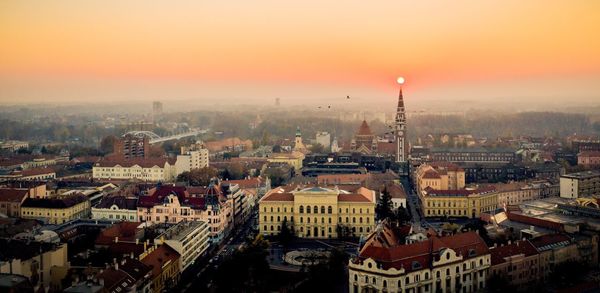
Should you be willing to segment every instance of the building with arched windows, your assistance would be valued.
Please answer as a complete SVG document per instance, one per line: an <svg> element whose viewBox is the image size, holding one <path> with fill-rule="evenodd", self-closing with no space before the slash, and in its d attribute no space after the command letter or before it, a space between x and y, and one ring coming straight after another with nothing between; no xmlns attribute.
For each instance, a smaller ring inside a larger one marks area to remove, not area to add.
<svg viewBox="0 0 600 293"><path fill-rule="evenodd" d="M360 186L344 189L337 188L315 187L283 186L271 190L259 201L259 223L260 233L267 236L279 234L284 224L293 230L296 236L308 238L337 238L343 236L365 236L372 232L375 226L375 210L376 200L374 191Z"/></svg>
<svg viewBox="0 0 600 293"><path fill-rule="evenodd" d="M485 288L487 275L491 264L490 252L484 240L475 232L469 232L443 237L434 236L424 241L410 244L404 244L389 227L384 226L371 234L357 256L349 261L349 291L353 293L364 292L463 292L478 292Z"/></svg>

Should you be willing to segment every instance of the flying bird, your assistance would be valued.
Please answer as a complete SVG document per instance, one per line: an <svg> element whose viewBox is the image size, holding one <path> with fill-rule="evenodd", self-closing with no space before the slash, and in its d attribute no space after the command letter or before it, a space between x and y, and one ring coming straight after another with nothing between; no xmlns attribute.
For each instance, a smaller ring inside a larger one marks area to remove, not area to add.
<svg viewBox="0 0 600 293"><path fill-rule="evenodd" d="M347 95L346 99L350 99L350 97L351 96Z"/></svg>

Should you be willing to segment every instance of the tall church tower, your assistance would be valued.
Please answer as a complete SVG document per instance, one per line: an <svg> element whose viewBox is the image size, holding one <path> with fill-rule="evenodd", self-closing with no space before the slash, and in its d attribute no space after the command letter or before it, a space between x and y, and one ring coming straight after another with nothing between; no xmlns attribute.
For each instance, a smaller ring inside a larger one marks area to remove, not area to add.
<svg viewBox="0 0 600 293"><path fill-rule="evenodd" d="M406 134L406 117L404 103L403 99L402 86L404 82L404 78L401 77L397 79L400 86L399 93L397 110L395 120L396 159L396 162L401 163L407 162L408 158L408 154Z"/></svg>
<svg viewBox="0 0 600 293"><path fill-rule="evenodd" d="M300 129L300 128L298 125L296 132L294 149L293 150L295 151L306 152L307 150L306 146L303 144L302 139L302 135Z"/></svg>

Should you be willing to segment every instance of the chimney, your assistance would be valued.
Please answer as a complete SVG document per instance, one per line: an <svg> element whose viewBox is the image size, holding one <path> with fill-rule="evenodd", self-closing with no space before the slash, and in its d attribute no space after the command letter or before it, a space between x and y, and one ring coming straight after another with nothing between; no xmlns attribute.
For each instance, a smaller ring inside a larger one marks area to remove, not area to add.
<svg viewBox="0 0 600 293"><path fill-rule="evenodd" d="M103 278L99 278L99 285L104 287L104 279Z"/></svg>
<svg viewBox="0 0 600 293"><path fill-rule="evenodd" d="M512 243L512 241L510 240L508 240L508 245L511 245Z"/></svg>
<svg viewBox="0 0 600 293"><path fill-rule="evenodd" d="M124 265L125 264L127 259L125 258L121 261L121 265Z"/></svg>
<svg viewBox="0 0 600 293"><path fill-rule="evenodd" d="M136 242L135 242L137 246L139 244L139 240L140 239L136 238Z"/></svg>
<svg viewBox="0 0 600 293"><path fill-rule="evenodd" d="M115 243L118 243L119 241L118 237L119 236L115 237Z"/></svg>

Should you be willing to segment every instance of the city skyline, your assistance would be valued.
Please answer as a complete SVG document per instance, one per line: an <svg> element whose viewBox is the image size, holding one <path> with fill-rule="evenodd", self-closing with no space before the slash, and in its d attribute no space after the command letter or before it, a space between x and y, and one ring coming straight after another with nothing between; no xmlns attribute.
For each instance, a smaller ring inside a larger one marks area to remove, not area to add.
<svg viewBox="0 0 600 293"><path fill-rule="evenodd" d="M390 101L396 91L395 77L402 75L407 78L406 88L412 99L433 100L452 100L473 99L487 101L502 99L548 101L595 102L600 88L600 48L600 20L594 14L600 7L597 1L543 1L483 3L477 1L416 3L407 1L388 1L369 6L357 1L343 4L315 2L282 3L274 1L213 3L120 1L114 2L62 0L44 3L29 1L6 1L0 5L0 37L5 43L0 49L0 103L119 101L126 100L158 100L166 101L191 99L203 102L215 100L271 104L278 96L286 100L301 99L307 102L341 99L348 94L360 100Z"/></svg>

